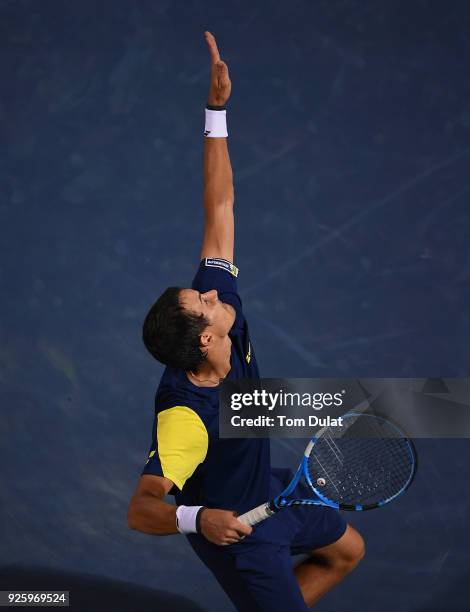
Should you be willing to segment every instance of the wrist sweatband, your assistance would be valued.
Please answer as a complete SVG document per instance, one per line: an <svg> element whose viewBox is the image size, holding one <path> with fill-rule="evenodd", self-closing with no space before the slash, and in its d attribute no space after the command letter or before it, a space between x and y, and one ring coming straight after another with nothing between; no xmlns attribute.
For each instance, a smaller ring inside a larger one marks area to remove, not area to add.
<svg viewBox="0 0 470 612"><path fill-rule="evenodd" d="M176 514L176 526L178 531L183 534L194 533L199 533L198 529L198 525L200 514L204 508L204 506L187 506L181 505L177 507Z"/></svg>
<svg viewBox="0 0 470 612"><path fill-rule="evenodd" d="M204 136L209 137L228 137L226 117L226 106L216 106L207 104L205 111L205 125Z"/></svg>

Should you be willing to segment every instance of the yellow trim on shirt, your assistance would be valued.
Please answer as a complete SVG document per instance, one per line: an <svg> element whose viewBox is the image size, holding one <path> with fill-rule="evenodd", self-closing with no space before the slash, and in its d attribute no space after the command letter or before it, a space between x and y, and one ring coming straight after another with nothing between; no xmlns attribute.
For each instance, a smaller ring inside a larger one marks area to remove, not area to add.
<svg viewBox="0 0 470 612"><path fill-rule="evenodd" d="M164 476L169 479L181 490L186 482L192 475L199 464L203 462L207 454L209 440L205 425L195 411L185 406L175 406L158 413L157 424L157 432L158 452Z"/></svg>

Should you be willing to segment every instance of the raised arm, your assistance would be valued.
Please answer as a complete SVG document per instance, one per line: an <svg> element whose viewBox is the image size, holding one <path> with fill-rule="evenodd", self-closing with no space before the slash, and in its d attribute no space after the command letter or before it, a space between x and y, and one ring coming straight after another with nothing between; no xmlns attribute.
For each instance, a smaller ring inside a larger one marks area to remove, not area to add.
<svg viewBox="0 0 470 612"><path fill-rule="evenodd" d="M227 137L213 136L209 133L204 136L204 232L201 257L218 257L233 261L234 251L234 217L233 213L234 197L233 176L228 149ZM230 96L231 86L227 65L221 60L216 41L213 35L206 31L205 36L209 48L211 60L211 78L207 103L210 106L224 106ZM217 114L223 111L212 111ZM209 119L217 120L217 116Z"/></svg>

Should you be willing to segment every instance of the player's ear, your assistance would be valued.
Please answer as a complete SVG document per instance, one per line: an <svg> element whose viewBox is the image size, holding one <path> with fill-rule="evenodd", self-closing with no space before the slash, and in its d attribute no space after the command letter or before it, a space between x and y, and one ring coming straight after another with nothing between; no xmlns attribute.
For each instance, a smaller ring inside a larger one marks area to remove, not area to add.
<svg viewBox="0 0 470 612"><path fill-rule="evenodd" d="M209 332L205 331L199 336L200 340L200 345L205 348L209 348L211 345L213 341L213 335Z"/></svg>

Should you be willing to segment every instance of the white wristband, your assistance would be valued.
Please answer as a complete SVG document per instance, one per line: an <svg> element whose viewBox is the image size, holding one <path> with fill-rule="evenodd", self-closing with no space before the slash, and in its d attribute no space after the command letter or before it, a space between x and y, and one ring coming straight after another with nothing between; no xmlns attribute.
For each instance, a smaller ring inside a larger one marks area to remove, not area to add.
<svg viewBox="0 0 470 612"><path fill-rule="evenodd" d="M196 519L199 509L204 506L187 506L181 505L177 507L176 514L176 526L178 531L183 534L193 533L197 533Z"/></svg>
<svg viewBox="0 0 470 612"><path fill-rule="evenodd" d="M205 127L204 136L209 137L228 137L226 115L226 110L210 110L206 108L205 111Z"/></svg>

